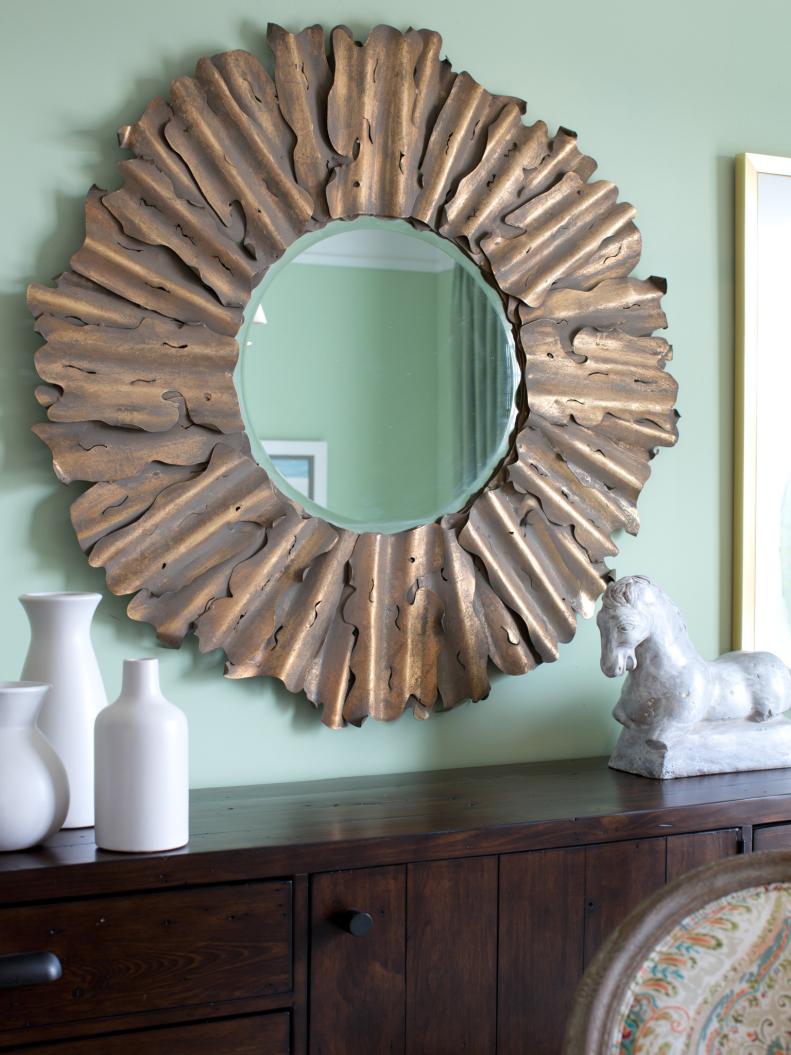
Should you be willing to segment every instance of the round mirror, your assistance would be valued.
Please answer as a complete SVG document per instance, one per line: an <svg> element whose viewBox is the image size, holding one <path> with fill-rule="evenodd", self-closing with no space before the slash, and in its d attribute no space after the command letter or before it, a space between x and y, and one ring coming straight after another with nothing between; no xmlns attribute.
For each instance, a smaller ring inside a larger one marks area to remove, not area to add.
<svg viewBox="0 0 791 1055"><path fill-rule="evenodd" d="M458 510L485 483L506 451L515 416L516 365L511 330L498 299L477 270L453 245L431 232L418 232L401 220L336 221L298 240L269 272L250 300L240 340L242 347L237 385L253 452L278 487L319 517L358 531L394 532Z"/></svg>

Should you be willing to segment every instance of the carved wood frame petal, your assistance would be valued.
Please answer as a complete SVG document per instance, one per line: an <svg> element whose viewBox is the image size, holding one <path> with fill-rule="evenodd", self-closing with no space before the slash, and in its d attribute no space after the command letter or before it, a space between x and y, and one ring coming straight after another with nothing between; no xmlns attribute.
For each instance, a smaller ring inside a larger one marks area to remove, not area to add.
<svg viewBox="0 0 791 1055"><path fill-rule="evenodd" d="M304 690L329 726L397 717L411 704L417 717L489 694L488 663L514 675L553 659L606 585L613 530L638 531L636 503L656 448L676 442L676 383L665 371L671 346L651 333L667 323L660 304L665 282L628 277L641 254L633 207L619 202L614 184L589 181L596 164L578 150L574 132L523 123L524 102L491 93L441 58L438 33L376 26L362 45L342 26L332 31L330 57L321 26L294 34L270 25L273 79L254 56L239 50L199 60L195 76L175 80L169 101L154 98L138 122L119 131L119 142L135 156L120 163L123 185L109 194L94 187L86 198L86 238L54 289L32 284L27 299L45 344L36 354L37 399L50 418L33 429L50 446L58 478L92 484L72 505L72 523L92 565L104 567L113 593L132 594L129 616L153 624L162 643L176 646L193 629L203 650L224 648L228 678L275 675L293 692ZM364 215L400 218L449 240L469 257L500 295L514 331L521 370L517 423L509 454L479 495L461 511L400 534L356 534L309 515L277 490L251 455L233 382L242 312L257 281L295 239L331 220Z"/></svg>

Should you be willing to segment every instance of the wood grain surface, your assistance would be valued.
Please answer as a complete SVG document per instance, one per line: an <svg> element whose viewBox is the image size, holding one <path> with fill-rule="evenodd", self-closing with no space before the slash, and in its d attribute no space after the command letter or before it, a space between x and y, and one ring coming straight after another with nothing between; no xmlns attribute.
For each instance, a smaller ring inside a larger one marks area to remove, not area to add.
<svg viewBox="0 0 791 1055"><path fill-rule="evenodd" d="M102 898L0 910L0 955L26 950L50 950L59 957L63 970L62 979L51 984L0 990L0 1031L20 1029L33 1017L39 1026L197 1004L290 993L292 984L291 883L244 883L230 889L211 886L187 891L143 894L127 898Z"/></svg>
<svg viewBox="0 0 791 1055"><path fill-rule="evenodd" d="M790 819L791 770L779 770L657 781L610 770L602 758L192 791L191 796L191 839L187 847L164 854L124 856L96 849L92 829L65 830L52 837L43 849L0 855L0 903L82 895L109 890L129 890L250 878L252 868L261 877L388 863L513 852L717 830L736 826L776 824Z"/></svg>
<svg viewBox="0 0 791 1055"><path fill-rule="evenodd" d="M585 851L582 847L510 855L502 859L500 872L498 1030L497 1052L501 1055L524 1055L527 1044L532 1055L556 1055L567 1017L570 999L583 973L584 941Z"/></svg>
<svg viewBox="0 0 791 1055"><path fill-rule="evenodd" d="M108 1035L44 1045L36 1045L25 1049L35 1055L163 1055L226 1055L288 1055L291 1051L289 1036L289 1013L283 1012L241 1018Z"/></svg>
<svg viewBox="0 0 791 1055"><path fill-rule="evenodd" d="M468 859L410 864L407 869L406 992L406 1055L420 1055L427 1051L488 1055L497 1048L498 860L494 856Z"/></svg>
<svg viewBox="0 0 791 1055"><path fill-rule="evenodd" d="M744 850L741 829L731 828L719 831L701 832L685 835L677 835L667 840L666 866L666 880L670 882L694 869L718 860L735 855Z"/></svg>

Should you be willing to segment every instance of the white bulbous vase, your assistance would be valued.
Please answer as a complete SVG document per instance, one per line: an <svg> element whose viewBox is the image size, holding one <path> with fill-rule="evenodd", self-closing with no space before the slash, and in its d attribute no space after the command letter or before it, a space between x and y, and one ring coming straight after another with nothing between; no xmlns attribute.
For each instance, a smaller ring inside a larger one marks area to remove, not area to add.
<svg viewBox="0 0 791 1055"><path fill-rule="evenodd" d="M184 846L189 840L189 788L187 719L183 712L164 697L160 689L158 660L154 659L124 660L122 690L118 699L99 714L95 726L95 793L96 843L100 848L121 852L159 852Z"/></svg>
<svg viewBox="0 0 791 1055"><path fill-rule="evenodd" d="M0 682L0 851L18 851L34 846L50 837L62 826L69 806L69 789L65 767L35 722L49 688L46 684L22 681L18 682Z"/></svg>
<svg viewBox="0 0 791 1055"><path fill-rule="evenodd" d="M63 827L70 828L91 827L94 822L94 781L93 728L97 713L108 704L98 663L91 641L91 625L94 613L101 599L100 593L29 593L20 597L31 626L31 639L21 678L51 685L38 718L39 727L65 766L70 788L70 805Z"/></svg>

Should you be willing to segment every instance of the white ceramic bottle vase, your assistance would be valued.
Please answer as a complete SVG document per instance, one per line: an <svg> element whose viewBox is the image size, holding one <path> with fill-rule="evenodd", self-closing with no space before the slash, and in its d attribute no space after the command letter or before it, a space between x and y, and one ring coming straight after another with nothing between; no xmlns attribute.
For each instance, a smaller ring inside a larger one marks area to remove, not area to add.
<svg viewBox="0 0 791 1055"><path fill-rule="evenodd" d="M96 844L103 849L125 852L155 852L178 848L188 842L189 803L188 732L186 715L162 695L159 684L158 660L153 659L124 660L121 696L98 716L95 727L96 782L95 786Z"/></svg>
<svg viewBox="0 0 791 1055"><path fill-rule="evenodd" d="M102 596L97 593L29 593L20 597L31 626L31 640L22 673L22 679L47 683L51 686L38 718L38 725L64 764L69 781L70 803L64 826L68 828L90 827L94 824L93 787L94 768L93 749L93 726L97 714L108 702L91 639L91 621Z"/></svg>
<svg viewBox="0 0 791 1055"><path fill-rule="evenodd" d="M35 724L49 685L22 681L17 682L0 682L0 851L22 850L35 845L49 837L62 826L69 804L69 789L65 768L50 744Z"/></svg>

